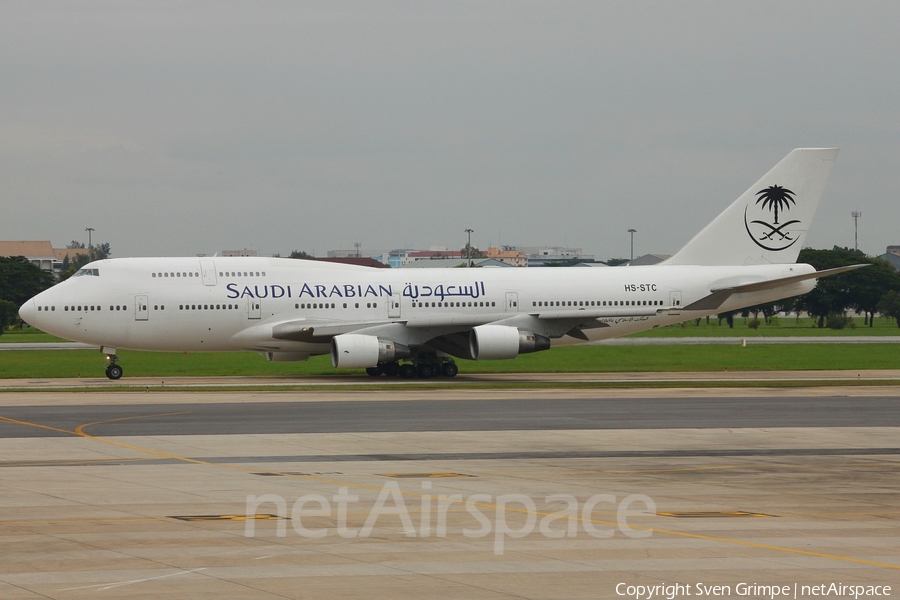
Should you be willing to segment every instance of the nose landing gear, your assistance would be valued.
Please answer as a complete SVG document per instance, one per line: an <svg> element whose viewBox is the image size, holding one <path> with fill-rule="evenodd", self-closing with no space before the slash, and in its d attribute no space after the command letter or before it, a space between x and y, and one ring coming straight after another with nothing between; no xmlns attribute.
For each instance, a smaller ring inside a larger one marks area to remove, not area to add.
<svg viewBox="0 0 900 600"><path fill-rule="evenodd" d="M121 366L117 365L118 357L115 353L115 349L105 348L101 348L102 351L107 352L107 365L105 371L107 377L112 380L117 380L121 378L124 372Z"/></svg>

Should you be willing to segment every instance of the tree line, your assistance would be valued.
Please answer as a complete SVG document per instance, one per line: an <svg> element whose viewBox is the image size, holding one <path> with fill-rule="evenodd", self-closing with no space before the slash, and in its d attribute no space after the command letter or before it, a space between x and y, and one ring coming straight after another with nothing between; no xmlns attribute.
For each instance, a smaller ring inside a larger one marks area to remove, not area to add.
<svg viewBox="0 0 900 600"><path fill-rule="evenodd" d="M796 262L809 264L820 270L860 264L869 264L870 266L831 277L820 279L815 289L804 296L752 307L739 312L744 316L763 314L767 321L778 312L805 312L815 319L818 327L844 328L849 322L848 312L863 314L865 325L873 326L875 313L894 319L900 328L900 275L889 262L878 258L868 257L860 251L836 246L831 250L802 249ZM719 318L732 319L735 313L723 313Z"/></svg>

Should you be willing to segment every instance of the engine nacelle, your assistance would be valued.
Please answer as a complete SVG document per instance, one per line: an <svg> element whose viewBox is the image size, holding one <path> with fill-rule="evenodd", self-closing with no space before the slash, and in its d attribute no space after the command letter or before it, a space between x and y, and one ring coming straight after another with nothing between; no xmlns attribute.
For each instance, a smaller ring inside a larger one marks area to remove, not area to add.
<svg viewBox="0 0 900 600"><path fill-rule="evenodd" d="M374 367L380 363L387 362L410 356L410 351L408 347L389 340L382 340L375 336L358 334L342 334L332 338L331 349L332 365L336 368L363 368Z"/></svg>
<svg viewBox="0 0 900 600"><path fill-rule="evenodd" d="M550 349L551 342L549 338L530 332L521 331L515 327L496 325L483 325L471 329L469 341L471 357L477 360L493 360L512 359L523 353L528 353Z"/></svg>

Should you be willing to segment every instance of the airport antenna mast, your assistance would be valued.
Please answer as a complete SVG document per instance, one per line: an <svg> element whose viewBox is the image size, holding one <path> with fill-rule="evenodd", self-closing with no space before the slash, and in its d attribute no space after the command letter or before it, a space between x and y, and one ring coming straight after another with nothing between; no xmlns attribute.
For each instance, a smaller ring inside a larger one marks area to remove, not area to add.
<svg viewBox="0 0 900 600"><path fill-rule="evenodd" d="M855 250L858 251L858 220L862 215L861 211L853 211L851 214L854 221L854 234Z"/></svg>

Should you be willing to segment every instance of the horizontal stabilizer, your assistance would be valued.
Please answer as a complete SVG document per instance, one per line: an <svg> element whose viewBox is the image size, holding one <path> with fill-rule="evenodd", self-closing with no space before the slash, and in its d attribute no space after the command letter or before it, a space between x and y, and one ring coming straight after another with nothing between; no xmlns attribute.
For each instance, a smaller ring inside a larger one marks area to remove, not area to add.
<svg viewBox="0 0 900 600"><path fill-rule="evenodd" d="M811 279L816 279L831 276L869 266L869 264L853 265L782 278L733 286L712 290L713 293L685 307L681 310L714 310L718 308L729 298L734 294L764 291Z"/></svg>

